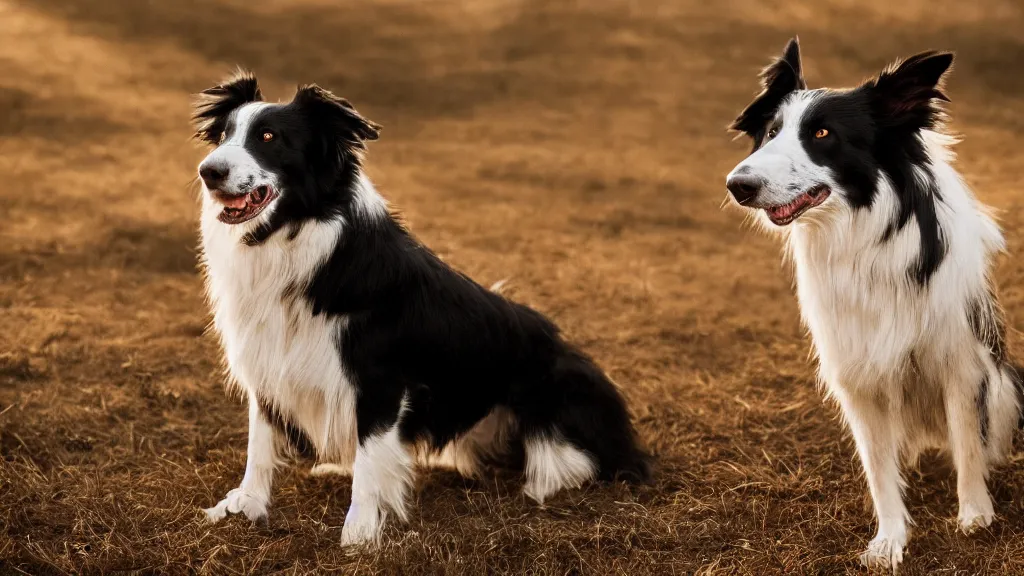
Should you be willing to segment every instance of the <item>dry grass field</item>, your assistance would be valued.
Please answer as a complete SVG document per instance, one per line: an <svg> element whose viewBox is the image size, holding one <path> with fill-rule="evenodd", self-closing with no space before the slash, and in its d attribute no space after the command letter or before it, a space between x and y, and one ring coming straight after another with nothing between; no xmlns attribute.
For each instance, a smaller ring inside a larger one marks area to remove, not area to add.
<svg viewBox="0 0 1024 576"><path fill-rule="evenodd" d="M1024 154L1024 5L1017 0L720 0L485 1L349 0L0 0L0 574L297 574L328 571L362 574L838 574L861 571L855 558L873 533L872 515L851 442L816 388L788 271L774 242L743 227L739 213L722 207L725 175L749 148L723 130L756 91L755 75L795 32L800 34L811 85L854 85L894 58L933 48L959 51L949 90L960 168L981 199L999 209L1010 247L996 274L1012 326L1024 326ZM508 294L549 314L611 373L627 395L644 441L657 456L656 480L651 486L599 485L560 495L541 509L522 495L514 472L469 482L445 471L424 474L416 487L410 525L389 527L381 550L353 552L338 545L349 496L348 478L309 476L310 461L282 473L266 526L236 517L211 527L199 512L239 482L245 460L246 408L224 391L217 341L203 332L209 319L196 266L198 204L192 178L203 151L189 140L190 95L213 84L239 64L255 69L269 98L289 99L296 83L315 81L345 96L385 130L370 148L368 171L418 235L450 262L486 284L508 278ZM955 482L947 464L935 457L910 474L908 498L916 523L903 574L1024 574L1024 452L990 479L999 519L993 527L969 538L956 532ZM1012 354L1024 360L1024 339L1011 333Z"/></svg>

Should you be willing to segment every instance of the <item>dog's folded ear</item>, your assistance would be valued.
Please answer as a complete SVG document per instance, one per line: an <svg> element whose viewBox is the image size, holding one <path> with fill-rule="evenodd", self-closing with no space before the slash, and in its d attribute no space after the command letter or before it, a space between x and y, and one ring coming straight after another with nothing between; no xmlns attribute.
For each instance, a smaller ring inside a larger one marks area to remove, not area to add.
<svg viewBox="0 0 1024 576"><path fill-rule="evenodd" d="M262 95L256 76L250 71L239 69L232 77L218 85L203 91L198 95L192 120L195 128L194 138L216 145L224 132L228 117L232 111L247 103L262 100Z"/></svg>
<svg viewBox="0 0 1024 576"><path fill-rule="evenodd" d="M803 77L799 41L795 35L787 44L781 57L760 73L762 90L752 103L747 106L730 126L730 130L745 133L759 141L759 136L764 130L767 123L776 112L786 96L797 90L806 89L807 85Z"/></svg>
<svg viewBox="0 0 1024 576"><path fill-rule="evenodd" d="M872 97L878 121L891 127L903 127L909 130L932 128L941 120L943 114L938 102L949 102L949 98L942 91L942 81L952 64L954 57L953 53L929 51L915 55L901 62L897 62L887 67L877 78L864 85Z"/></svg>
<svg viewBox="0 0 1024 576"><path fill-rule="evenodd" d="M342 145L346 152L352 153L365 150L365 141L377 139L382 127L360 115L348 101L314 84L300 86L293 101L298 104L312 116L315 125L322 127L335 142Z"/></svg>

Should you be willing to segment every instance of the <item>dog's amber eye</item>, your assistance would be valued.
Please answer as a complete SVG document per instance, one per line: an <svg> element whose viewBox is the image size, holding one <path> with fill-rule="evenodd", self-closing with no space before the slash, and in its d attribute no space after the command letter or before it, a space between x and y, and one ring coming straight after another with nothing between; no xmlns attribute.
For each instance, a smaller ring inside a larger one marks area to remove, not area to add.
<svg viewBox="0 0 1024 576"><path fill-rule="evenodd" d="M815 138L819 139L824 138L829 135L829 131L826 129L822 128L817 130L815 134Z"/></svg>
<svg viewBox="0 0 1024 576"><path fill-rule="evenodd" d="M769 130L767 134L768 139L773 139L777 136L778 132L778 130L773 128L774 129Z"/></svg>
<svg viewBox="0 0 1024 576"><path fill-rule="evenodd" d="M272 132L268 131L264 131L262 134L262 138L263 142L269 142L273 140L274 139L274 135Z"/></svg>

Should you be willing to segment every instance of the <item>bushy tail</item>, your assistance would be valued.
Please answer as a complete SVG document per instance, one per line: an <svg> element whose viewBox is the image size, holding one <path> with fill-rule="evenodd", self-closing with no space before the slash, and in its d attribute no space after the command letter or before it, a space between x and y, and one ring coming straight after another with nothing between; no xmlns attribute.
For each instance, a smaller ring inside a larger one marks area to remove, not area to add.
<svg viewBox="0 0 1024 576"><path fill-rule="evenodd" d="M537 424L550 426L566 440L596 459L598 478L604 480L622 480L635 483L648 482L651 476L651 458L639 445L638 438L622 395L601 369L589 358L581 352L567 346L564 352L557 360L548 385L552 388L542 395L553 401L546 418Z"/></svg>

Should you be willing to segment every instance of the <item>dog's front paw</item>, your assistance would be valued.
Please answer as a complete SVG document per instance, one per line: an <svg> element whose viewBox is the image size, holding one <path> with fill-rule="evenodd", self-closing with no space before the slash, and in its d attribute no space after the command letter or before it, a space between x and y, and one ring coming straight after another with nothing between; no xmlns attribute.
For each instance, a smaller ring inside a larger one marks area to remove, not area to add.
<svg viewBox="0 0 1024 576"><path fill-rule="evenodd" d="M966 534L970 534L981 528L986 528L993 522L995 515L992 503L990 498L987 494L979 501L966 502L961 504L958 519L960 529Z"/></svg>
<svg viewBox="0 0 1024 576"><path fill-rule="evenodd" d="M384 522L384 513L376 506L360 506L353 503L347 513L343 526L341 542L342 546L375 545L379 542Z"/></svg>
<svg viewBox="0 0 1024 576"><path fill-rule="evenodd" d="M242 512L251 522L267 518L267 503L265 499L249 493L240 488L234 488L215 506L204 510L209 522L217 522L227 515Z"/></svg>
<svg viewBox="0 0 1024 576"><path fill-rule="evenodd" d="M879 534L869 543L867 550L860 555L861 564L871 569L891 570L894 574L903 559L903 550L906 544L906 534L898 536Z"/></svg>

